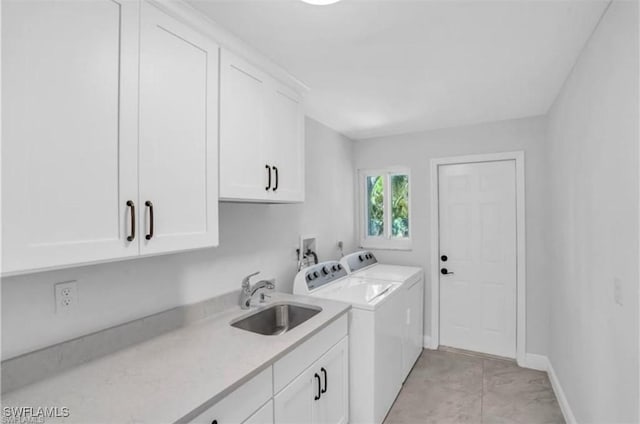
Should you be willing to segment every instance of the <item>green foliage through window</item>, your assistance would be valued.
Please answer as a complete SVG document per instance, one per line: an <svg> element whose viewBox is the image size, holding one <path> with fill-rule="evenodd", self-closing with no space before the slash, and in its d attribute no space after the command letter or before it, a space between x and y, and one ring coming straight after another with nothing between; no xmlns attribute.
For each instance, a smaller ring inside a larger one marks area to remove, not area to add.
<svg viewBox="0 0 640 424"><path fill-rule="evenodd" d="M368 237L382 237L400 239L409 239L409 176L405 174L382 173L382 175L367 175L365 179L366 185L366 233ZM390 226L385 232L385 223ZM390 217L385 217L385 213L389 213ZM390 202L385 196L390 196ZM389 202L388 206L384 202ZM387 208L391 210L385 212Z"/></svg>
<svg viewBox="0 0 640 424"><path fill-rule="evenodd" d="M384 190L383 177L379 176L367 176L368 212L368 236L381 236L384 232Z"/></svg>
<svg viewBox="0 0 640 424"><path fill-rule="evenodd" d="M392 228L392 237L396 237L405 238L409 237L409 180L408 175L392 175L390 179L391 183L392 202L391 206Z"/></svg>

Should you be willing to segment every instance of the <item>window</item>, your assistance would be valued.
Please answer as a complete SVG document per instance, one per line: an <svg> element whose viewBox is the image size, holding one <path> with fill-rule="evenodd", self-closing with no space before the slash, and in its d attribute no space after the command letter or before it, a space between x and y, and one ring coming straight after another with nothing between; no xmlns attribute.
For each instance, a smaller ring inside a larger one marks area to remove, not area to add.
<svg viewBox="0 0 640 424"><path fill-rule="evenodd" d="M361 246L366 248L411 249L410 232L410 187L409 183L410 177L409 170L404 168L392 168L379 170L360 170L359 174L361 202Z"/></svg>

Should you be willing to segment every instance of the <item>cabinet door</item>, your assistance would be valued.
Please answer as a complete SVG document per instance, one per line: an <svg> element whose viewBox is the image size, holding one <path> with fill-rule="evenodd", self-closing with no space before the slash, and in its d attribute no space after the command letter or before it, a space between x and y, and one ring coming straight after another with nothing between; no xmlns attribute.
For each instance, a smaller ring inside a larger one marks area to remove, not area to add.
<svg viewBox="0 0 640 424"><path fill-rule="evenodd" d="M272 367L268 367L215 404L188 422L191 424L209 424L213 422L217 422L221 424L226 423L254 422L252 423L269 422L265 418L267 414L266 409L269 409L269 415L273 416L273 409L271 400L273 383L272 376Z"/></svg>
<svg viewBox="0 0 640 424"><path fill-rule="evenodd" d="M264 116L266 75L243 60L223 49L221 52L220 81L220 195L221 199L250 200L268 199L271 194L269 179L272 178L265 156Z"/></svg>
<svg viewBox="0 0 640 424"><path fill-rule="evenodd" d="M96 0L91 2L4 1L2 15L2 185L3 273L26 271L138 255L138 239L126 240L131 228L129 200L139 209L137 194L137 139L138 7L136 2L112 0Z"/></svg>
<svg viewBox="0 0 640 424"><path fill-rule="evenodd" d="M323 424L344 424L348 422L349 415L348 404L348 394L349 390L348 381L348 337L345 337L320 359L316 368L320 370L322 382L321 397L315 422Z"/></svg>
<svg viewBox="0 0 640 424"><path fill-rule="evenodd" d="M305 141L304 130L304 116L300 97L292 90L285 86L274 81L270 86L267 111L267 132L269 151L268 163L275 167L274 174L275 184L272 190L275 201L302 202L304 198L305 177L304 172L305 167L304 146Z"/></svg>
<svg viewBox="0 0 640 424"><path fill-rule="evenodd" d="M405 340L403 340L403 380L406 379L412 368L422 351L423 345L423 320L424 286L423 278L407 289L406 294L407 303L406 316L406 331Z"/></svg>
<svg viewBox="0 0 640 424"><path fill-rule="evenodd" d="M140 61L140 121L139 174L141 227L141 253L154 253L213 246L218 245L218 140L218 45L144 1L142 7Z"/></svg>
<svg viewBox="0 0 640 424"><path fill-rule="evenodd" d="M274 397L275 422L279 424L287 424L316 423L319 405L319 399L316 399L320 392L319 370L312 366L306 370Z"/></svg>
<svg viewBox="0 0 640 424"><path fill-rule="evenodd" d="M269 400L266 404L245 421L244 420L243 424L274 424L274 417L273 400Z"/></svg>

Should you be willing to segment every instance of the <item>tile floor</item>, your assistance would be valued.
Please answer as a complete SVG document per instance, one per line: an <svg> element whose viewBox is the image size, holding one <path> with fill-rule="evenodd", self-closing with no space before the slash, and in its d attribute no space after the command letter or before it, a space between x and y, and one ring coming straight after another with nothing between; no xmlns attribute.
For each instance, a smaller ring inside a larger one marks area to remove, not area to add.
<svg viewBox="0 0 640 424"><path fill-rule="evenodd" d="M500 423L532 424L543 423L565 423L562 414L546 373L538 371L520 368L514 362L455 352L424 350L410 374L386 419L384 424L407 424Z"/></svg>

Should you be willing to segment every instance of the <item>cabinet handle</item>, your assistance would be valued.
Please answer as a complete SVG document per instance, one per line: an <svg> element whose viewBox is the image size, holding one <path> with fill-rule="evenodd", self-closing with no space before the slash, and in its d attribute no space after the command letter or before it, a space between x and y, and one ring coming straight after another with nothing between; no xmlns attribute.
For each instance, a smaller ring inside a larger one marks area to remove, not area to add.
<svg viewBox="0 0 640 424"><path fill-rule="evenodd" d="M318 394L314 396L314 400L316 401L320 399L322 391L321 390L321 380L320 376L316 373L315 372L314 376L317 381L318 385L317 383Z"/></svg>
<svg viewBox="0 0 640 424"><path fill-rule="evenodd" d="M154 212L153 205L151 201L145 201L145 206L149 208L150 226L150 230L148 234L145 237L146 240L151 240L154 234Z"/></svg>
<svg viewBox="0 0 640 424"><path fill-rule="evenodd" d="M267 170L268 180L268 184L265 188L266 191L270 190L271 186L271 168L269 165L265 165L265 167Z"/></svg>
<svg viewBox="0 0 640 424"><path fill-rule="evenodd" d="M327 389L327 374L328 374L325 368L321 368L321 372L323 373L324 379L324 387L321 391L322 394L326 393Z"/></svg>
<svg viewBox="0 0 640 424"><path fill-rule="evenodd" d="M275 173L275 185L273 189L274 193L278 188L279 182L279 179L278 168L274 166L273 165L273 169Z"/></svg>
<svg viewBox="0 0 640 424"><path fill-rule="evenodd" d="M130 235L128 236L127 237L127 241L131 242L135 239L136 229L135 207L135 205L133 201L129 200L126 204L130 209L131 229Z"/></svg>

